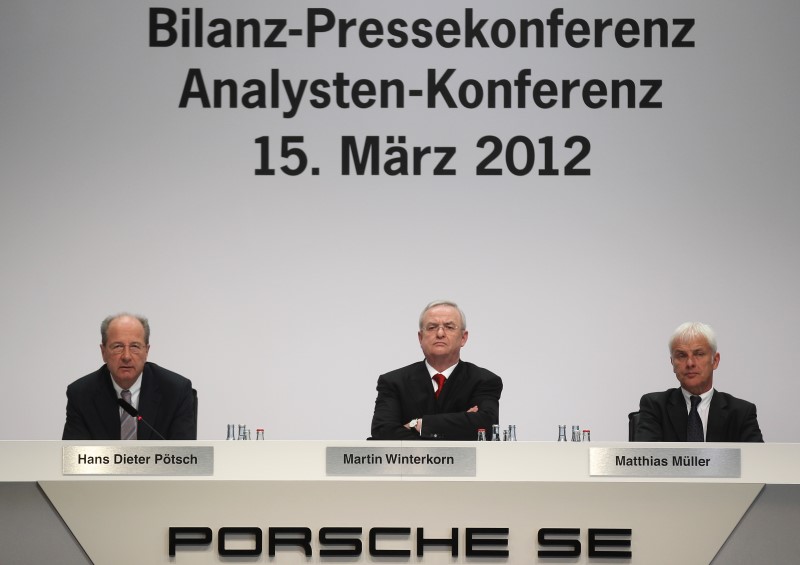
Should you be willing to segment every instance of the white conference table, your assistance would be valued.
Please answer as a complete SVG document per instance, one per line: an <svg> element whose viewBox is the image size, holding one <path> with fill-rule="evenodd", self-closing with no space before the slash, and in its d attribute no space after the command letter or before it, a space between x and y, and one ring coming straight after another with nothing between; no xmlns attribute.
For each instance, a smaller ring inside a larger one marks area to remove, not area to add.
<svg viewBox="0 0 800 565"><path fill-rule="evenodd" d="M713 563L718 564L795 563L800 552L796 526L800 521L800 444L710 444L687 448L687 444L515 442L251 441L124 442L1 441L0 450L0 563L192 564L209 563L621 563L634 564ZM672 462L677 453L712 461L733 455L735 461L710 470L725 476L699 476L708 469L659 469L653 466L654 458ZM632 455L638 464L618 472L595 464L599 461L622 461L620 454ZM158 454L187 462L159 469L150 464ZM404 467L387 464L393 455L417 457ZM110 464L103 464L96 454L107 454ZM114 457L134 464L113 465ZM572 557L547 557L547 551L558 553ZM195 453L201 463L190 462Z"/></svg>

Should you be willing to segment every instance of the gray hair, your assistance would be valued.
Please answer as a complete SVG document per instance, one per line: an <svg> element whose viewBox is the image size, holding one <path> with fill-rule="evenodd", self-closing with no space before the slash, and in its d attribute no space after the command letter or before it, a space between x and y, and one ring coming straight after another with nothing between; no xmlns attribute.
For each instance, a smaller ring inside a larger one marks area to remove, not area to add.
<svg viewBox="0 0 800 565"><path fill-rule="evenodd" d="M715 355L717 351L717 344L716 335L712 327L706 324L699 322L685 322L676 328L671 337L668 346L671 354L675 344L679 342L684 342L699 338L704 338L712 350Z"/></svg>
<svg viewBox="0 0 800 565"><path fill-rule="evenodd" d="M459 313L461 320L461 330L465 331L467 327L466 318L464 313L460 307L455 302L446 300L438 300L427 304L421 313L419 319L419 329L423 330L423 319L426 312L435 307L440 306L447 306L455 308Z"/></svg>
<svg viewBox="0 0 800 565"><path fill-rule="evenodd" d="M145 345L149 345L150 329L149 322L147 318L143 316L124 312L122 312L117 314L106 317L102 322L100 326L102 345L106 345L108 337L108 329L111 323L115 320L122 317L129 317L138 320L142 325L144 329L144 335Z"/></svg>

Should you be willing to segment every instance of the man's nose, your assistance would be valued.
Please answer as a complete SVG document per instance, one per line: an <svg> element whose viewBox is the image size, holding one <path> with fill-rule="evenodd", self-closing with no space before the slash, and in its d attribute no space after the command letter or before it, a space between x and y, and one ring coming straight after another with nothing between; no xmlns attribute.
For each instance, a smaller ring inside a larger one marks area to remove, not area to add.
<svg viewBox="0 0 800 565"><path fill-rule="evenodd" d="M437 337L441 337L444 336L445 332L444 326L442 325L438 325L436 333Z"/></svg>
<svg viewBox="0 0 800 565"><path fill-rule="evenodd" d="M694 366L696 361L694 357L695 356L690 355L688 356L687 357L686 362L687 366Z"/></svg>

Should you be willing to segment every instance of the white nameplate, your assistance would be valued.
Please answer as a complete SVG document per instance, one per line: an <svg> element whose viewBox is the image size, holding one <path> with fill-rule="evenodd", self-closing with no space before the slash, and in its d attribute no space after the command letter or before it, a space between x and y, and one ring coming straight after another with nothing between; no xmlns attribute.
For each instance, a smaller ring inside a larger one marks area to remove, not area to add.
<svg viewBox="0 0 800 565"><path fill-rule="evenodd" d="M476 451L474 447L326 447L326 472L328 476L421 476L444 477L474 477L476 473Z"/></svg>
<svg viewBox="0 0 800 565"><path fill-rule="evenodd" d="M69 475L198 475L204 476L213 475L214 448L210 446L186 447L170 447L138 446L133 444L129 446L65 446L62 453L63 465L62 474Z"/></svg>
<svg viewBox="0 0 800 565"><path fill-rule="evenodd" d="M669 478L692 477L737 478L741 477L741 450L737 448L590 448L590 476L599 476L665 477Z"/></svg>

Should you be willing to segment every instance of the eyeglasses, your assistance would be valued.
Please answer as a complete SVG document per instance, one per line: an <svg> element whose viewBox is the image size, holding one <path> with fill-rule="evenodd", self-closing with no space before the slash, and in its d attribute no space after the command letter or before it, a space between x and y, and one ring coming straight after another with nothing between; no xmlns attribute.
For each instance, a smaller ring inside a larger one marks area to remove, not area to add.
<svg viewBox="0 0 800 565"><path fill-rule="evenodd" d="M127 349L131 355L136 356L141 355L146 349L146 345L136 342L127 345L120 343L114 343L106 348L111 352L112 355L119 356L123 354L127 347Z"/></svg>
<svg viewBox="0 0 800 565"><path fill-rule="evenodd" d="M460 327L455 324L451 323L441 324L431 324L424 326L424 331L428 333L438 333L438 331L441 327L446 333L454 333L458 331Z"/></svg>

